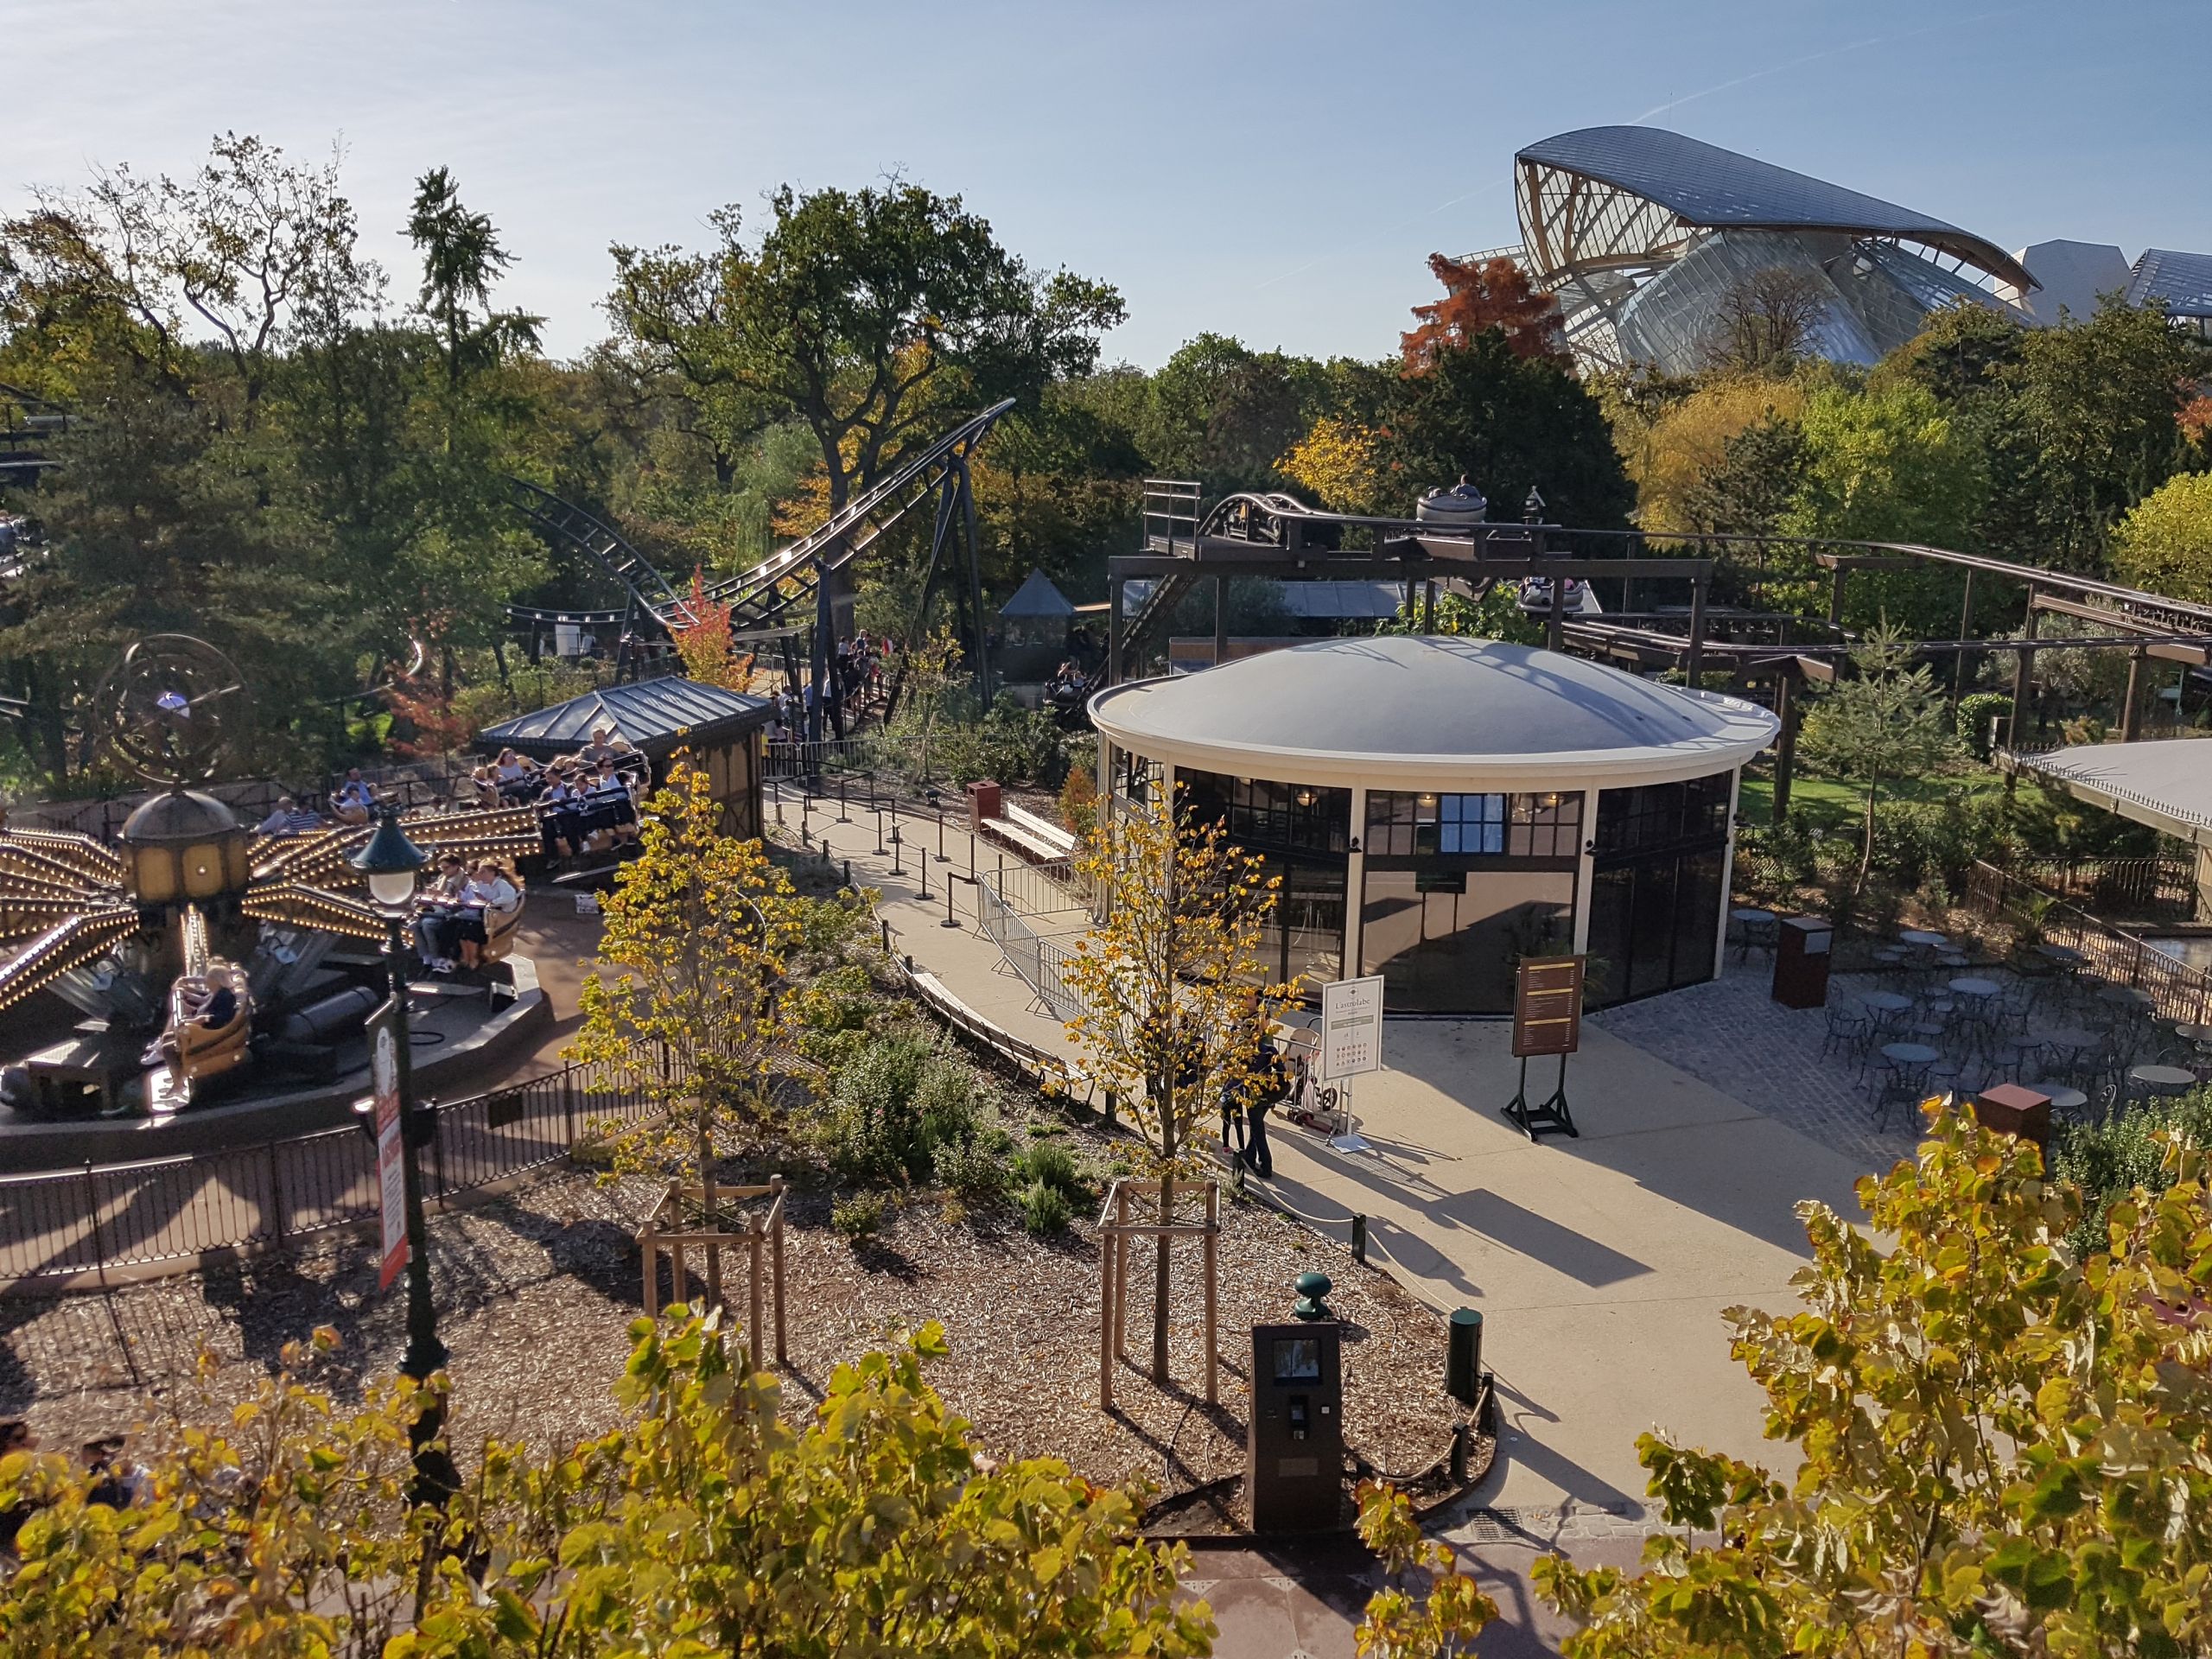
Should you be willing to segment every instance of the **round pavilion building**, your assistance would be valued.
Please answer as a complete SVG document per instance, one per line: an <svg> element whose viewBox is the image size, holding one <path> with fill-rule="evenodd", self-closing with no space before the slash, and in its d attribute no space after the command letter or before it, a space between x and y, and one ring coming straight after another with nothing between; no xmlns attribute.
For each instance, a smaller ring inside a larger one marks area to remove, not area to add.
<svg viewBox="0 0 2212 1659"><path fill-rule="evenodd" d="M1225 819L1233 839L1284 878L1265 946L1279 975L1304 976L1307 991L1338 978L1381 974L1392 1013L1509 1014L1522 957L1587 953L1589 1007L1604 1007L1713 978L1725 942L1735 799L1740 770L1779 730L1774 715L1741 699L1645 680L1604 664L1528 646L1460 638L1387 636L1323 640L1244 658L1195 675L1125 683L1096 693L1089 707L1100 735L1102 785L1124 801L1179 787L1196 817Z"/></svg>

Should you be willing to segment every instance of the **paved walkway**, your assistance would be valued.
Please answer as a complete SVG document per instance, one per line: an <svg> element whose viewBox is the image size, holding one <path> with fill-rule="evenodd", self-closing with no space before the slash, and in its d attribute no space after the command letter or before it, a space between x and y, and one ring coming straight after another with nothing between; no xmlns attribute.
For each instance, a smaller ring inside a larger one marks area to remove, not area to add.
<svg viewBox="0 0 2212 1659"><path fill-rule="evenodd" d="M1394 1019L1387 1029L1388 1071L1358 1081L1351 1101L1372 1151L1346 1155L1294 1127L1278 1130L1273 1197L1343 1241L1352 1213L1368 1216L1372 1249L1434 1306L1477 1306L1485 1316L1484 1364L1498 1376L1503 1440L1497 1469L1451 1532L1508 1612L1486 1651L1548 1652L1557 1628L1528 1591L1527 1566L1547 1548L1632 1565L1640 1536L1656 1526L1634 1450L1637 1434L1656 1425L1688 1440L1787 1469L1795 1459L1761 1435L1761 1395L1728 1354L1723 1310L1741 1304L1779 1310L1793 1303L1788 1280L1806 1257L1796 1203L1817 1198L1856 1218L1853 1183L1911 1144L1862 1132L1864 1105L1806 1076L1802 1060L1761 1061L1758 1048L1783 1036L1793 1056L1804 1033L1770 1032L1758 964L1713 986L1591 1020L1567 1077L1580 1137L1531 1143L1498 1115L1516 1081L1507 1021ZM805 820L862 882L880 888L896 948L936 974L976 1011L1040 1047L1071 1052L1063 1031L974 925L970 889L954 883L955 927L945 927L944 875L969 869L969 838L948 825L945 864L935 863L936 825L900 821L931 855L925 903L908 855L899 876L876 854L874 816L849 808L850 823L836 826L835 804ZM1351 1653L1350 1624L1340 1614L1357 1601L1334 1580L1244 1565L1222 1587L1237 1605L1236 1652ZM785 836L797 839L797 796L785 803ZM1537 1062L1531 1078L1549 1084L1548 1063Z"/></svg>

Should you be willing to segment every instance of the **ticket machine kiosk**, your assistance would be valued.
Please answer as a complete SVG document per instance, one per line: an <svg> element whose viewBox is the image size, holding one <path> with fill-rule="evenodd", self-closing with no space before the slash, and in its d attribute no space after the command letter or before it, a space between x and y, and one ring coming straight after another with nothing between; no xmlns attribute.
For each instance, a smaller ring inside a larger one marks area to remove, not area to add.
<svg viewBox="0 0 2212 1659"><path fill-rule="evenodd" d="M1253 1326L1252 1403L1248 1436L1247 1486L1254 1531L1262 1534L1317 1530L1338 1525L1343 1517L1342 1325L1327 1314L1318 1295L1306 1296L1300 1309L1319 1307L1324 1316Z"/></svg>

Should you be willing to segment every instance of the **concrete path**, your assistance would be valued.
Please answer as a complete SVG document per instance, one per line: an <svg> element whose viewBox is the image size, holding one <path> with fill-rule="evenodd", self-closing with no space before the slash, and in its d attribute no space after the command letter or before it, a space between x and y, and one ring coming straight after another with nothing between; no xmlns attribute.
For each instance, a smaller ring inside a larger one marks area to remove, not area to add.
<svg viewBox="0 0 2212 1659"><path fill-rule="evenodd" d="M1499 1115L1517 1079L1505 1020L1400 1019L1387 1025L1385 1071L1357 1081L1351 1102L1371 1151L1345 1154L1288 1125L1276 1132L1274 1197L1341 1241L1355 1212L1368 1217L1371 1248L1436 1307L1475 1306L1485 1316L1485 1363L1498 1377L1503 1438L1497 1468L1452 1535L1525 1600L1527 1559L1547 1544L1632 1560L1636 1537L1654 1526L1634 1441L1655 1425L1689 1441L1788 1469L1795 1459L1762 1437L1761 1395L1729 1355L1723 1310L1741 1304L1779 1311L1793 1304L1789 1279L1806 1257L1796 1204L1815 1198L1858 1219L1853 1184L1872 1166L1592 1024L1567 1074L1579 1136L1531 1142ZM967 836L947 829L948 865L930 865L930 901L875 852L874 817L855 808L839 827L833 807L806 820L863 882L880 888L896 948L934 972L974 1007L1027 1041L1067 1052L1065 1034L973 925L969 888L955 884L956 928L944 927L944 874L968 869ZM1232 1593L1241 1601L1268 1599L1252 1586L1284 1575L1255 1572ZM1548 1093L1558 1063L1536 1061L1529 1080ZM1752 1040L1716 1021L1710 1041ZM799 803L785 803L788 833L796 839ZM1297 1629L1296 1607L1278 1609L1286 1634Z"/></svg>

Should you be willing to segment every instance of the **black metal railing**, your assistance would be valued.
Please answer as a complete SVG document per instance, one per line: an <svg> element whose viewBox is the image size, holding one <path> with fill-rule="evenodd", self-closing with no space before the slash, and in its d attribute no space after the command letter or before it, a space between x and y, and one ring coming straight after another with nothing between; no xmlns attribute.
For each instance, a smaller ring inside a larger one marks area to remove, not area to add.
<svg viewBox="0 0 2212 1659"><path fill-rule="evenodd" d="M152 1160L0 1178L0 1281L35 1281L197 1258L210 1252L270 1246L376 1218L379 1203L373 1146L359 1128L346 1127L290 1139ZM634 1073L615 1067L575 1065L492 1092L429 1105L435 1129L421 1157L426 1198L439 1201L566 1158L595 1122L639 1121L658 1109Z"/></svg>
<svg viewBox="0 0 2212 1659"><path fill-rule="evenodd" d="M2186 924L2198 918L2194 861L2186 857L2153 856L2150 857L2019 860L2007 861L2007 874L2055 897L2079 906L2106 920Z"/></svg>
<svg viewBox="0 0 2212 1659"><path fill-rule="evenodd" d="M2012 873L1978 861L1969 874L1967 894L1969 906L1998 916L2044 944L2064 946L2082 955L2083 973L2108 983L2135 988L2151 996L2160 1016L2185 1024L2212 1023L2212 977L2158 947L2154 941L2113 924L2050 893Z"/></svg>

